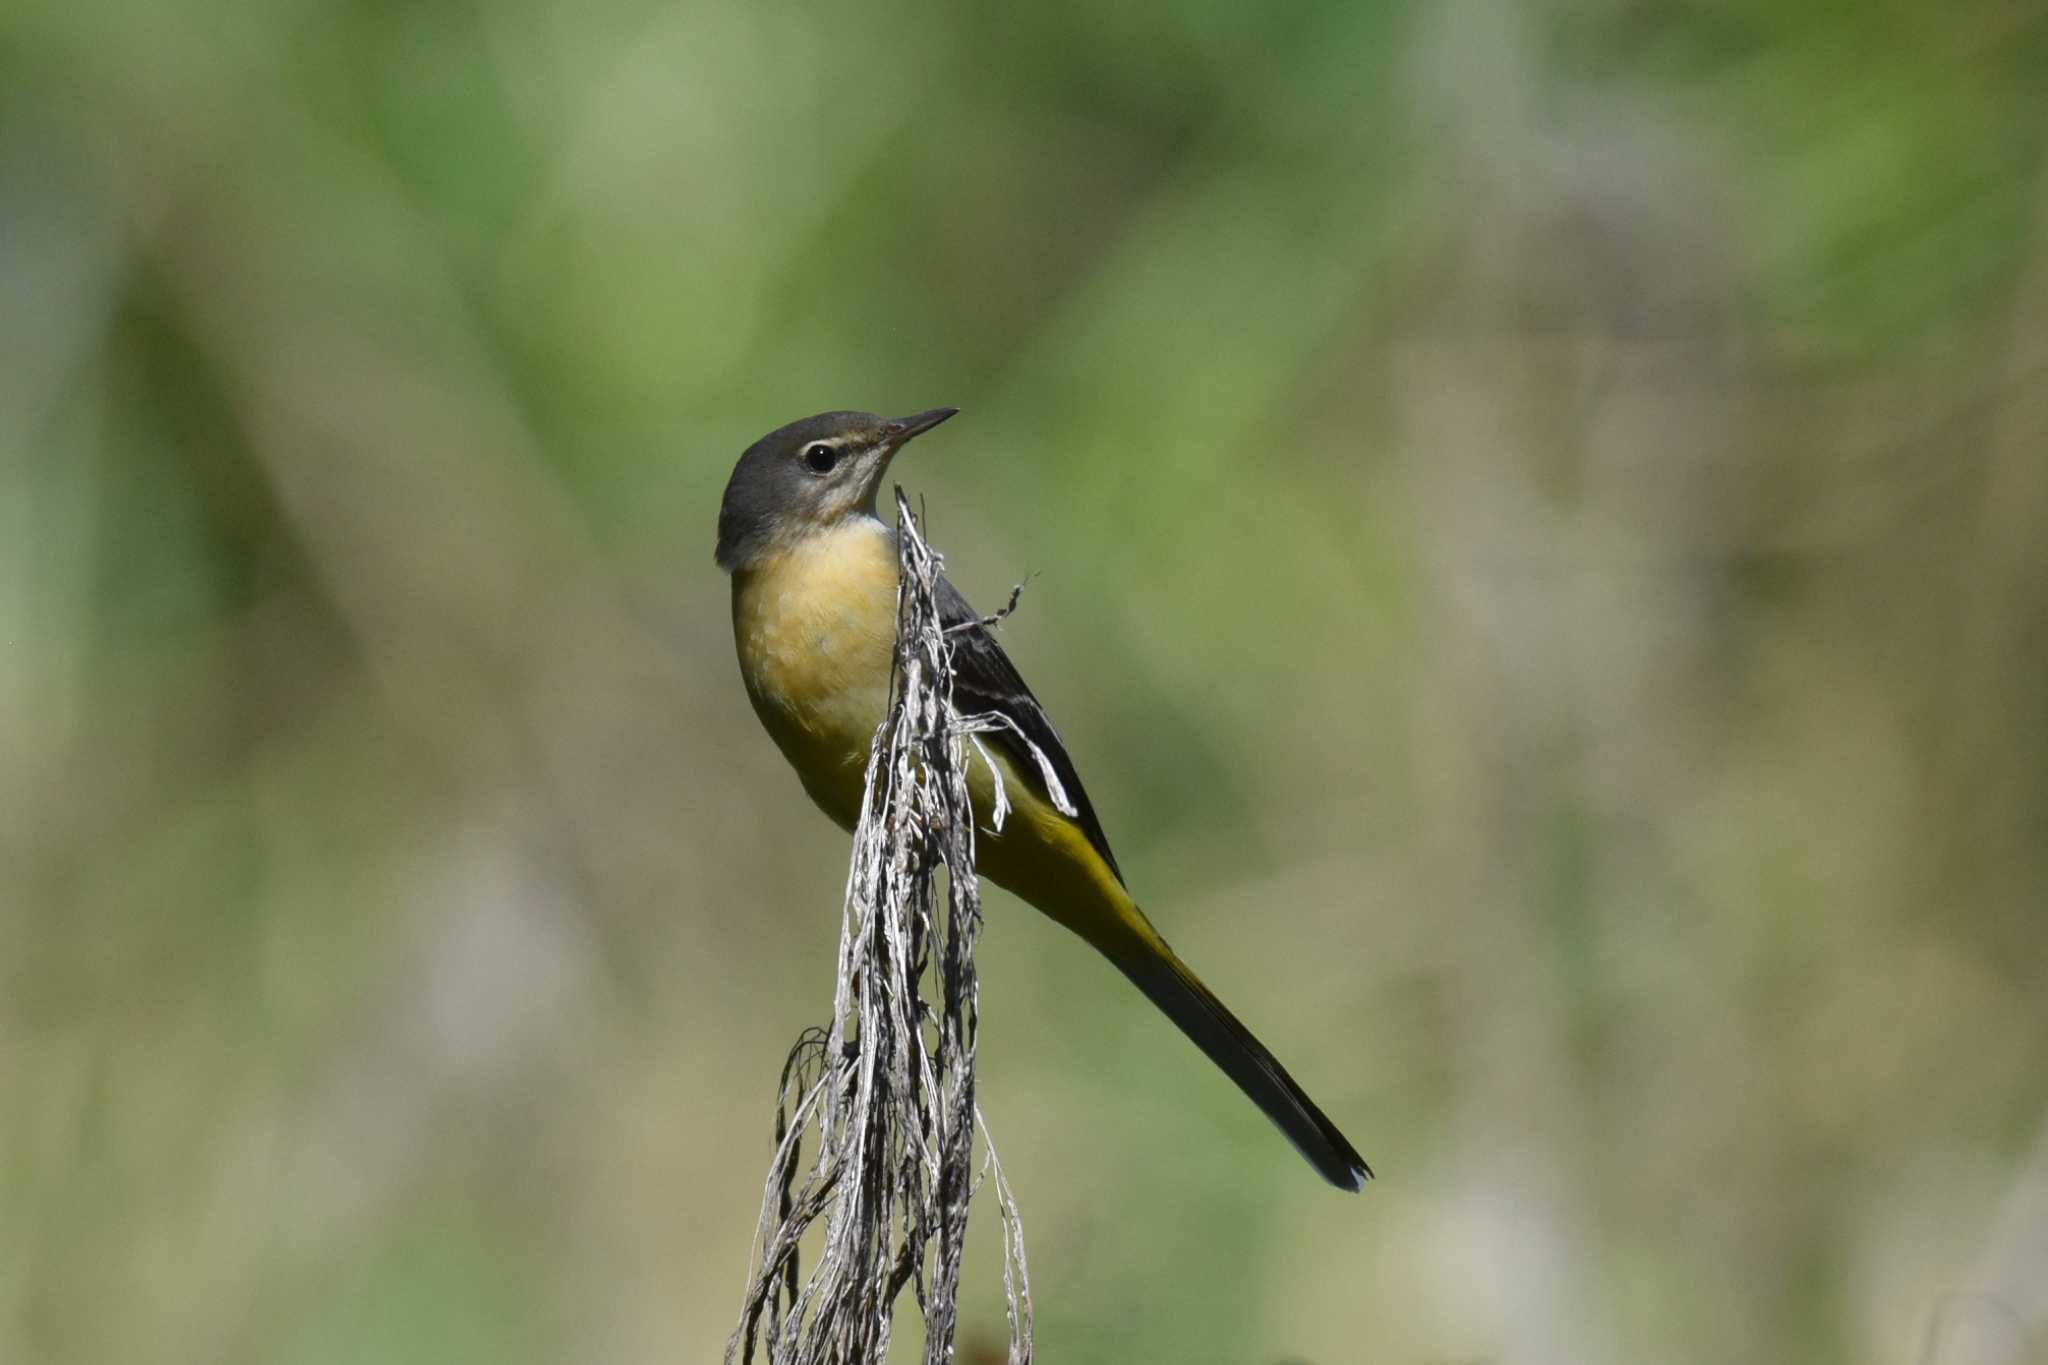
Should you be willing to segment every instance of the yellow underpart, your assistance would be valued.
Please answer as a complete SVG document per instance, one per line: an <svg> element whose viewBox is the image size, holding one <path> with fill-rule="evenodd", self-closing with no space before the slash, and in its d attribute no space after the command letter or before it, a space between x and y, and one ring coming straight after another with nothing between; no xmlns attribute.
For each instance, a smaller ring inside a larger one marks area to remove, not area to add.
<svg viewBox="0 0 2048 1365"><path fill-rule="evenodd" d="M733 604L736 645L743 678L758 715L820 808L849 830L857 818L870 742L887 706L895 627L896 547L880 522L860 516L805 536L791 548L735 574Z"/></svg>
<svg viewBox="0 0 2048 1365"><path fill-rule="evenodd" d="M747 690L761 721L824 813L849 831L858 819L870 743L887 707L896 612L897 552L891 532L876 520L860 516L811 534L789 549L735 574L733 604L736 645ZM989 754L1001 766L1010 810L1000 834L990 828L994 782L979 752L968 746L969 784L978 823L977 860L980 872L1113 957L1160 952L1164 945L1078 824L1040 797L986 738Z"/></svg>

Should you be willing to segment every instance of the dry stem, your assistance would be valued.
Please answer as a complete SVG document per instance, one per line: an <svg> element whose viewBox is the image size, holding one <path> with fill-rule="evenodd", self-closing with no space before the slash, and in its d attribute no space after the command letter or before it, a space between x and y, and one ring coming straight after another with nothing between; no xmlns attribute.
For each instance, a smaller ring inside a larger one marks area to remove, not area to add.
<svg viewBox="0 0 2048 1365"><path fill-rule="evenodd" d="M952 651L936 601L940 564L898 488L900 584L894 685L890 710L873 743L845 899L833 1022L800 1037L784 1067L755 1261L740 1321L727 1347L726 1365L749 1365L760 1347L769 1365L884 1365L896 1301L909 1286L925 1325L927 1365L953 1361L960 1276L971 1198L991 1178L1001 1216L1011 1365L1027 1365L1031 1357L1031 1310L1021 1224L974 1099L978 984L972 954L981 919L965 747L971 732L952 707ZM824 1246L808 1277L798 1275L798 1244L821 1219ZM984 1131L984 1160L974 1163L975 1128ZM817 1137L811 1161L801 1164L805 1135ZM943 906L936 886L941 866L947 873ZM928 976L938 1000L925 998Z"/></svg>

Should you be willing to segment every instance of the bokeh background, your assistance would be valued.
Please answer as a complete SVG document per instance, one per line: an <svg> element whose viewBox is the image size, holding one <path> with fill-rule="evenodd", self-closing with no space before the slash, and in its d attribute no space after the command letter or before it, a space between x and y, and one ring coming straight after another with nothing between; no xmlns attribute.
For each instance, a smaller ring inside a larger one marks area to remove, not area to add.
<svg viewBox="0 0 2048 1365"><path fill-rule="evenodd" d="M712 522L731 461L762 430L823 407L966 409L898 463L959 583L988 606L1035 573L1005 639L1067 734L1141 901L1344 1125L1383 1176L1361 1199L1331 1193L1112 970L998 893L984 942L984 1103L1024 1209L1044 1360L1090 1365L1412 1362L2038 1362L2048 1337L2048 20L2039 3L1356 3L846 7L597 0L424 4L11 1L0 13L0 1362L658 1362L715 1360L738 1311L783 1050L827 1010L846 840L805 805L739 690ZM975 1361L1003 1339L999 1282L984 1253L965 1314Z"/></svg>

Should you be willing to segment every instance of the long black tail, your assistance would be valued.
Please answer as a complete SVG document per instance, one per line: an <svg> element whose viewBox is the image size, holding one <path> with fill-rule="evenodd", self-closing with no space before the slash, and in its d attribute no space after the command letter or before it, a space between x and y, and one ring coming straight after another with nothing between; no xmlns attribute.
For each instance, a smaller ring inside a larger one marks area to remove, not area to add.
<svg viewBox="0 0 2048 1365"><path fill-rule="evenodd" d="M1240 1087L1327 1181L1340 1188L1356 1193L1373 1174L1358 1152L1295 1082L1280 1063L1165 944L1155 939L1140 951L1107 954L1115 965Z"/></svg>

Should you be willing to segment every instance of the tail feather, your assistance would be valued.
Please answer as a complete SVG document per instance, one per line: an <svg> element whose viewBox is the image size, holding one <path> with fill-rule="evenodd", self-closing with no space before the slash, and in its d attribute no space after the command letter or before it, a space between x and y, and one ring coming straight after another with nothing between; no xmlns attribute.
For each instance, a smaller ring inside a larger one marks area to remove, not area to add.
<svg viewBox="0 0 2048 1365"><path fill-rule="evenodd" d="M1271 1054L1164 943L1153 936L1140 950L1109 953L1112 962L1208 1056L1257 1105L1325 1179L1341 1189L1357 1192L1373 1174L1361 1156Z"/></svg>

